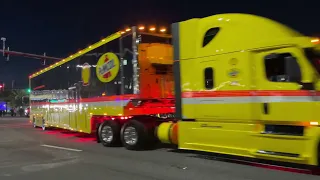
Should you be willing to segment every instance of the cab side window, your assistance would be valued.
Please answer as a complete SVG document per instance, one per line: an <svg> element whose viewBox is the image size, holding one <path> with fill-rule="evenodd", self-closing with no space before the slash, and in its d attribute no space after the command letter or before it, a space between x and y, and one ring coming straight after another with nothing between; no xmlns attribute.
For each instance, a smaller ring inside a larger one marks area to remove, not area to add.
<svg viewBox="0 0 320 180"><path fill-rule="evenodd" d="M204 47L212 41L219 31L221 29L217 27L216 28L212 28L210 29L205 33L202 45L202 47Z"/></svg>
<svg viewBox="0 0 320 180"><path fill-rule="evenodd" d="M265 67L266 77L269 81L276 82L297 82L301 80L301 74L299 65L296 58L290 53L283 53L281 54L271 54L265 57L264 61L265 63Z"/></svg>

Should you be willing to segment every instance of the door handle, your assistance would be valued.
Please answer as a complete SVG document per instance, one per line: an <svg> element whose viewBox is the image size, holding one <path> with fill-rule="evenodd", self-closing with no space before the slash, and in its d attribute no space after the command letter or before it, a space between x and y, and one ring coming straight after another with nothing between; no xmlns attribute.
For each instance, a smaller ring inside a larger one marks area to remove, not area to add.
<svg viewBox="0 0 320 180"><path fill-rule="evenodd" d="M269 103L263 103L263 110L264 114L269 114Z"/></svg>

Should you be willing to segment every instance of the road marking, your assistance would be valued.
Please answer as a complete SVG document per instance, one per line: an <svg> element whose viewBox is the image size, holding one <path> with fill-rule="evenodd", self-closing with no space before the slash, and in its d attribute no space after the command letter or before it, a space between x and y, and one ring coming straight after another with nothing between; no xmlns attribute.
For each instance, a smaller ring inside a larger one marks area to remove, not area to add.
<svg viewBox="0 0 320 180"><path fill-rule="evenodd" d="M21 169L26 172L30 172L43 171L44 170L56 168L70 164L74 164L80 161L79 160L78 158L74 158L76 159L72 159L65 161L66 160L59 161L61 162L56 162L40 164L35 164L27 165L21 168Z"/></svg>
<svg viewBox="0 0 320 180"><path fill-rule="evenodd" d="M52 148L66 150L71 151L80 152L83 150L69 148L56 146L48 145L44 144L40 146L45 147Z"/></svg>
<svg viewBox="0 0 320 180"><path fill-rule="evenodd" d="M0 124L0 128L12 128L23 127L27 127L28 126L32 127L32 125L27 123L23 123L22 125L22 123L18 124L13 123L11 124Z"/></svg>

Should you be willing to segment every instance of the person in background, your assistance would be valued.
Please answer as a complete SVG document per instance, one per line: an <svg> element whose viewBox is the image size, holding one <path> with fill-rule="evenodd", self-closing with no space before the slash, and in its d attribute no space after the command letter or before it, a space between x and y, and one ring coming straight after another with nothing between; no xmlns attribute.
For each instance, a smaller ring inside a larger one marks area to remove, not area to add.
<svg viewBox="0 0 320 180"><path fill-rule="evenodd" d="M22 117L24 113L24 109L23 108L19 108L18 113L19 111L19 116Z"/></svg>
<svg viewBox="0 0 320 180"><path fill-rule="evenodd" d="M14 108L11 108L10 111L12 118L14 115Z"/></svg>
<svg viewBox="0 0 320 180"><path fill-rule="evenodd" d="M15 107L14 110L14 116L17 116L17 107Z"/></svg>

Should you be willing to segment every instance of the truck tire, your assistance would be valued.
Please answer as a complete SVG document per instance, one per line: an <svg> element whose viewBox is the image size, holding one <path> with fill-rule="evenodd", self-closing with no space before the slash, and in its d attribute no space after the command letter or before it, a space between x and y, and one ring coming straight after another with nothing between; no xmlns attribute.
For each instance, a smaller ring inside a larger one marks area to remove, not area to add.
<svg viewBox="0 0 320 180"><path fill-rule="evenodd" d="M147 128L147 126L143 123L136 120L132 120L124 124L124 125L121 130L121 140L124 147L129 150L144 150L144 149L152 147L155 143L155 139L153 131L155 129L151 128Z"/></svg>
<svg viewBox="0 0 320 180"><path fill-rule="evenodd" d="M112 147L117 146L121 144L120 137L120 131L121 127L120 126L117 122L109 120L104 122L99 126L98 133L99 139L103 146L108 147Z"/></svg>

